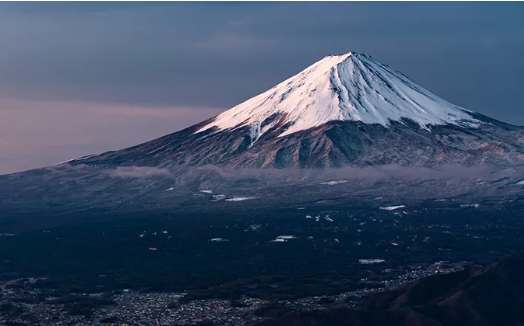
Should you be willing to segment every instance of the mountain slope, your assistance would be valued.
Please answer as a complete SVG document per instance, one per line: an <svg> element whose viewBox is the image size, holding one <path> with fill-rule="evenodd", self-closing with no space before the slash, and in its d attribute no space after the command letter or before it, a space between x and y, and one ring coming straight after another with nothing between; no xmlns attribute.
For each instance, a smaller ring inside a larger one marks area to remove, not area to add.
<svg viewBox="0 0 524 326"><path fill-rule="evenodd" d="M83 164L105 166L178 166L185 165L200 166L209 164L245 168L321 168L394 164L405 166L432 166L444 164L474 165L487 163L501 165L519 164L524 161L524 129L506 124L456 106L440 98L400 73L366 55L349 53L336 56L328 56L271 89L213 118L183 130L134 147L71 161L67 164Z"/></svg>
<svg viewBox="0 0 524 326"><path fill-rule="evenodd" d="M367 299L363 310L357 311L344 309L329 311L316 311L302 313L296 316L291 316L259 323L258 326L274 326L281 325L310 326L314 325L377 326L464 326L472 325L483 326L515 326L524 324L524 283L521 276L524 269L524 254L518 254L501 260L488 266L469 269L446 275L437 275L418 280L402 289L395 291L382 293Z"/></svg>

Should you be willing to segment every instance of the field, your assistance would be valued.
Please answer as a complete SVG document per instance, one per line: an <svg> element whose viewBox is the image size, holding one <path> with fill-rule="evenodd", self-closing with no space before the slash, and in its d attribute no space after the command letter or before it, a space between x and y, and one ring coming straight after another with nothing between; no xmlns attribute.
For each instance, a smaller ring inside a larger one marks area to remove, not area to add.
<svg viewBox="0 0 524 326"><path fill-rule="evenodd" d="M0 277L4 280L32 277L46 277L35 285L54 289L60 294L80 292L101 292L120 289L156 291L189 292L185 300L204 298L235 299L242 295L273 300L291 299L316 295L330 295L370 286L370 282L441 261L484 263L521 250L524 246L522 215L522 207L512 203L501 206L463 206L450 202L435 201L386 211L366 204L353 204L257 210L248 209L240 202L227 211L191 211L177 210L119 215L104 214L103 218L92 212L76 215L74 220L83 222L54 228L42 228L3 234L0 240ZM13 221L4 221L2 227L12 229ZM34 216L35 221L47 217Z"/></svg>

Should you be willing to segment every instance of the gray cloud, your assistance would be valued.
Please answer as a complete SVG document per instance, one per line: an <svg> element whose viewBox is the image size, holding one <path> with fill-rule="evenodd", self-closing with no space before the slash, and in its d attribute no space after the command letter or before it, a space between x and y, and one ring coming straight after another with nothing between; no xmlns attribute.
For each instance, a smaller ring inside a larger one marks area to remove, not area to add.
<svg viewBox="0 0 524 326"><path fill-rule="evenodd" d="M327 169L245 169L225 168L211 165L195 168L191 168L190 171L204 173L208 172L216 174L225 179L243 179L252 177L270 181L279 180L283 181L288 180L317 181L315 182L350 180L379 180L396 178L428 180L445 179L473 179L496 175L502 176L517 175L516 169L522 170L522 167L514 169L501 170L500 167L485 165L471 167L454 165L443 165L438 167L430 168L403 167L396 165L373 166L360 168L354 167L348 167Z"/></svg>
<svg viewBox="0 0 524 326"><path fill-rule="evenodd" d="M164 177L168 177L172 176L171 172L167 169L154 167L136 166L129 167L117 167L116 169L108 170L104 171L112 176L116 177L125 178L145 178Z"/></svg>

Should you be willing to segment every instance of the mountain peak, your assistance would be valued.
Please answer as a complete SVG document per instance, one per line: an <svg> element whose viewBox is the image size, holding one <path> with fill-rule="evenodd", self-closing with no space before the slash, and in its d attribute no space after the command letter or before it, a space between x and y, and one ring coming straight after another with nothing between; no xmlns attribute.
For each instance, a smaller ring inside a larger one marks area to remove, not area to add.
<svg viewBox="0 0 524 326"><path fill-rule="evenodd" d="M196 132L200 132L214 127L220 130L251 126L253 137L257 139L283 119L287 128L279 136L283 136L322 125L330 121L360 121L366 124L379 124L387 128L392 121L402 122L406 119L410 119L424 129L429 130L431 125L459 124L474 127L480 123L466 110L444 100L427 90L399 72L375 60L371 56L354 52L344 54L327 56L317 62L265 92L246 101L219 115L212 121Z"/></svg>

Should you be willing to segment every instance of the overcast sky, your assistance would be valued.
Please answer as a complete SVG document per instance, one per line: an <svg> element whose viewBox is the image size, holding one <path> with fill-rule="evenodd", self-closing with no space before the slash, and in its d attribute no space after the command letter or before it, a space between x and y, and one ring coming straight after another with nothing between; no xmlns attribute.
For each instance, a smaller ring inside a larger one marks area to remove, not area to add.
<svg viewBox="0 0 524 326"><path fill-rule="evenodd" d="M450 3L339 3L127 3L87 2L3 3L0 8L0 173L7 173L51 164L74 157L130 146L180 129L214 115L262 92L325 56L352 51L366 53L402 72L438 95L453 103L510 123L524 125L524 98L521 94L524 82L524 3Z"/></svg>

